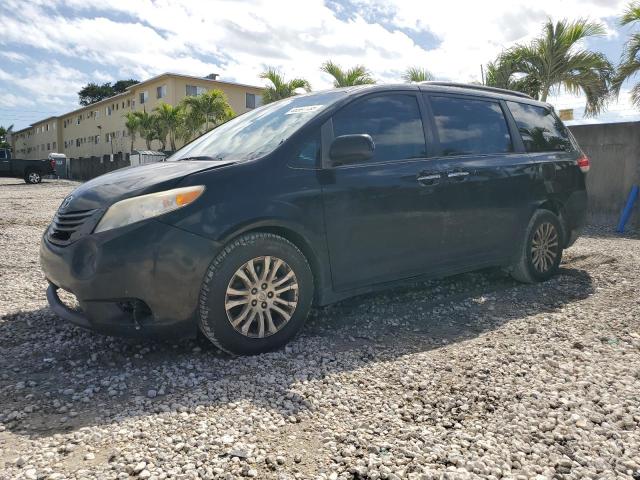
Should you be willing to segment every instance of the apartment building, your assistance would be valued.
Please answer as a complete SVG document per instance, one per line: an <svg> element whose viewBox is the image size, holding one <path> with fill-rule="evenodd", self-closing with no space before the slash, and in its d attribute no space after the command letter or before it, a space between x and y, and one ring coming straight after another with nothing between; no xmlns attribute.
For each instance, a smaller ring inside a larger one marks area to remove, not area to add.
<svg viewBox="0 0 640 480"><path fill-rule="evenodd" d="M46 158L50 152L63 153L69 158L82 158L121 153L130 153L132 149L132 139L126 130L124 117L127 112L144 110L150 112L162 102L176 106L185 96L196 95L212 89L219 89L225 93L234 112L239 115L261 105L262 88L255 86L171 73L165 73L131 86L123 93L56 117L50 117L34 123L30 127L14 132L11 137L12 148L15 157L30 159ZM146 141L136 136L132 150L147 150ZM151 148L160 149L159 142L154 141Z"/></svg>

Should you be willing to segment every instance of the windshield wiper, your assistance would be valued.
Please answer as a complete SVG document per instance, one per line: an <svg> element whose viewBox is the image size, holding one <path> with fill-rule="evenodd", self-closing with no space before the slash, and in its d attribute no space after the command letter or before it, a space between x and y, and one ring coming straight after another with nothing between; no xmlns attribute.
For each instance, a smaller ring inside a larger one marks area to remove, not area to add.
<svg viewBox="0 0 640 480"><path fill-rule="evenodd" d="M177 160L180 161L201 160L218 161L223 160L223 156L222 155L214 156L200 155L202 156L196 156L181 158Z"/></svg>

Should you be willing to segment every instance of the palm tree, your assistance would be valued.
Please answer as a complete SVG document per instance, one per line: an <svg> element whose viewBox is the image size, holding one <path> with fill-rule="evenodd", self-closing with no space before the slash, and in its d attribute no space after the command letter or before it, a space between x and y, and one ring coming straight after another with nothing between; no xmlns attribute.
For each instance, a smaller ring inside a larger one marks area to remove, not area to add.
<svg viewBox="0 0 640 480"><path fill-rule="evenodd" d="M264 105L275 101L295 95L297 89L303 89L307 92L311 90L310 84L307 80L300 78L295 78L289 81L286 81L283 75L276 69L270 66L266 71L261 74L260 78L268 80L271 84L271 85L266 86L262 97Z"/></svg>
<svg viewBox="0 0 640 480"><path fill-rule="evenodd" d="M0 126L0 148L9 148L10 146L8 142L7 141L7 136L12 133L13 129L13 124L8 127L6 127Z"/></svg>
<svg viewBox="0 0 640 480"><path fill-rule="evenodd" d="M131 139L131 145L130 152L133 152L135 140L139 130L140 122L138 116L133 112L127 112L125 115L125 127Z"/></svg>
<svg viewBox="0 0 640 480"><path fill-rule="evenodd" d="M321 70L333 76L335 88L369 84L374 84L375 81L368 70L362 65L358 65L345 71L336 64L330 60L322 65Z"/></svg>
<svg viewBox="0 0 640 480"><path fill-rule="evenodd" d="M518 45L500 55L498 63L507 65L510 73L520 80L526 79L530 86L539 85L539 99L546 102L551 89L562 87L569 92L575 94L585 93L587 101L584 115L589 116L598 114L605 108L614 71L613 66L602 53L585 50L579 47L579 43L586 38L603 35L605 31L602 25L581 19L573 22L563 20L554 24L550 19L545 23L542 36L527 45Z"/></svg>
<svg viewBox="0 0 640 480"><path fill-rule="evenodd" d="M516 70L513 60L499 57L495 62L491 62L486 66L485 85L500 88L522 92L527 94L537 100L540 96L540 92L541 86L539 80L532 75L521 76L518 79L514 74Z"/></svg>
<svg viewBox="0 0 640 480"><path fill-rule="evenodd" d="M428 70L424 68L414 66L407 69L402 76L403 80L407 83L416 83L426 81L430 81L435 79L434 75Z"/></svg>
<svg viewBox="0 0 640 480"><path fill-rule="evenodd" d="M154 110L154 114L156 125L156 133L158 134L158 138L163 145L163 151L165 146L165 141L168 135L170 147L172 151L176 151L176 133L183 118L182 112L183 108L181 105L175 106L162 102Z"/></svg>
<svg viewBox="0 0 640 480"><path fill-rule="evenodd" d="M151 151L151 141L156 138L156 129L154 117L145 111L137 111L133 113L138 118L138 132L141 137L145 139L147 149Z"/></svg>
<svg viewBox="0 0 640 480"><path fill-rule="evenodd" d="M632 34L626 44L622 55L622 59L612 83L612 90L617 95L619 94L621 87L625 80L630 79L640 73L640 31ZM640 1L635 1L630 3L620 20L620 25L640 24ZM634 105L640 108L640 82L634 85L631 90L631 97Z"/></svg>
<svg viewBox="0 0 640 480"><path fill-rule="evenodd" d="M182 104L193 125L198 125L196 131L200 130L203 124L205 129L202 133L209 131L212 128L232 118L235 114L229 104L226 95L220 90L210 90L200 95L184 97Z"/></svg>

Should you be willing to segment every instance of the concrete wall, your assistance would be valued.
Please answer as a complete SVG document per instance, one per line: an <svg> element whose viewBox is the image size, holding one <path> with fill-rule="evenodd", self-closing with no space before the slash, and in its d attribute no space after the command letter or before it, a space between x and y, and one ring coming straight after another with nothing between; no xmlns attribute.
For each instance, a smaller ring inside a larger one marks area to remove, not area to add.
<svg viewBox="0 0 640 480"><path fill-rule="evenodd" d="M611 225L617 223L621 211L633 184L640 184L640 122L626 122L621 123L583 125L569 127L576 139L591 161L591 169L587 176L587 185L589 197L589 212L591 219ZM640 201L637 201L630 222L631 226L640 227Z"/></svg>

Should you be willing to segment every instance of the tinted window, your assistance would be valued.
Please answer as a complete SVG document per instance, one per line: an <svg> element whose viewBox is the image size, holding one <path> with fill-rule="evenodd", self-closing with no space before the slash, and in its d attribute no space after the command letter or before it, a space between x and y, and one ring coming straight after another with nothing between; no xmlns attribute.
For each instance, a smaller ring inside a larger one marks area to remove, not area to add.
<svg viewBox="0 0 640 480"><path fill-rule="evenodd" d="M305 136L298 144L295 149L295 152L293 158L293 164L300 166L313 168L319 165L320 161L321 147L321 139L319 130L314 130Z"/></svg>
<svg viewBox="0 0 640 480"><path fill-rule="evenodd" d="M507 153L512 151L512 144L507 124L499 102L449 97L440 97L436 96L430 98L437 131L443 156L458 155Z"/></svg>
<svg viewBox="0 0 640 480"><path fill-rule="evenodd" d="M527 152L564 151L570 151L573 149L569 134L566 128L559 119L548 108L514 102L507 102L509 108L515 120L522 137Z"/></svg>
<svg viewBox="0 0 640 480"><path fill-rule="evenodd" d="M415 158L420 158L426 156L425 140L421 116L416 97L412 95L387 95L368 98L348 105L337 113L333 118L334 136L353 134L370 134L375 144L374 156L371 161L382 161Z"/></svg>

